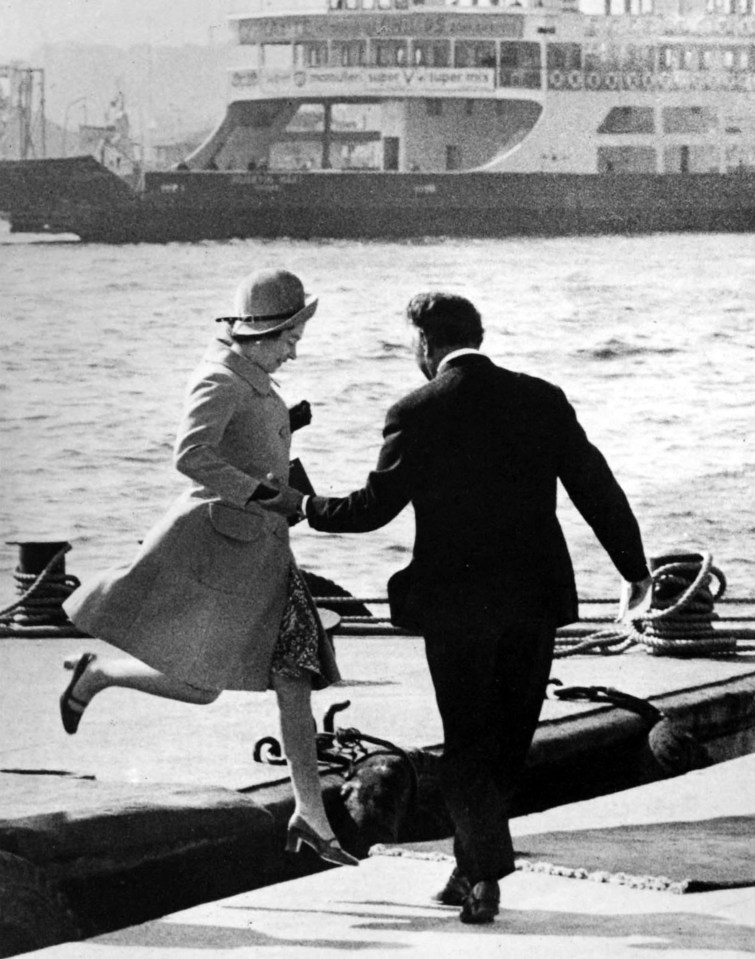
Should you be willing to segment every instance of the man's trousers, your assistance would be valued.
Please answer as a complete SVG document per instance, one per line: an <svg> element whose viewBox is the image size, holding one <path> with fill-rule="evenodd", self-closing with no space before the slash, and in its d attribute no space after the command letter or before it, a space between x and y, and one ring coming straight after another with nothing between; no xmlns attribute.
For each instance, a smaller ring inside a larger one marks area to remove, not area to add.
<svg viewBox="0 0 755 959"><path fill-rule="evenodd" d="M508 823L511 797L522 771L537 724L547 686L554 649L555 629L554 621L535 618L429 633L425 637L426 653L444 731L444 752L441 762L441 789L455 827L454 850L458 869L474 884L482 880L496 880L514 871L514 851Z"/></svg>

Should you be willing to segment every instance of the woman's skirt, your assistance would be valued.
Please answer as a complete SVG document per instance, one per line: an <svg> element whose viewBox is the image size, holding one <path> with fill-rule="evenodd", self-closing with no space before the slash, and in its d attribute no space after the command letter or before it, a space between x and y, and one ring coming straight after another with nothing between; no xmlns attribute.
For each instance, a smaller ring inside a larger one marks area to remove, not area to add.
<svg viewBox="0 0 755 959"><path fill-rule="evenodd" d="M275 674L293 678L309 677L314 689L320 689L340 680L340 675L337 668L332 641L322 625L314 602L304 579L296 565L293 561L289 566L287 599L276 644L274 648L271 665L270 689Z"/></svg>

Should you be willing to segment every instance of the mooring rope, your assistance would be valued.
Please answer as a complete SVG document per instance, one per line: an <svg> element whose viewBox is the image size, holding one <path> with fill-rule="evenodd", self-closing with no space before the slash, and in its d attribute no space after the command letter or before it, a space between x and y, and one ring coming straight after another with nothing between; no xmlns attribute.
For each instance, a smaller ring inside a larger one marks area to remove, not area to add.
<svg viewBox="0 0 755 959"><path fill-rule="evenodd" d="M684 656L712 656L731 655L755 640L755 631L751 629L714 628L712 623L720 619L713 606L724 596L727 582L721 570L714 566L710 552L701 552L699 561L688 559L666 563L653 572L653 603L648 614L634 621L609 626L590 633L585 632L584 624L610 622L606 617L586 617L577 624L557 630L555 659L586 653L618 655L634 647L642 648L651 655ZM54 572L56 566L72 547L66 543L37 575L14 571L19 598L0 612L0 637L81 637L86 636L69 621L61 604L81 584L76 576ZM393 627L388 616L345 616L336 631L348 635L413 635L412 631ZM349 604L382 605L387 603L386 597L357 598L350 595L314 597L319 606L331 608ZM725 603L755 605L755 600L726 598ZM753 616L726 616L726 621L753 622ZM587 605L616 602L610 599L587 600ZM713 578L718 581L714 592L710 589Z"/></svg>
<svg viewBox="0 0 755 959"><path fill-rule="evenodd" d="M0 637L38 638L43 637L79 637L85 635L71 623L62 607L62 603L80 584L78 578L69 574L54 573L55 568L71 548L71 544L65 544L51 559L38 575L23 573L17 568L14 572L18 599L0 611Z"/></svg>
<svg viewBox="0 0 755 959"><path fill-rule="evenodd" d="M703 551L699 560L685 560L667 563L652 572L653 598L650 610L644 617L618 624L614 628L599 630L575 643L569 641L572 637L557 638L555 657L562 658L580 653L596 651L606 655L621 653L634 646L641 646L648 654L670 656L727 655L736 652L738 637L730 632L713 630L713 621L719 618L714 610L714 603L723 596L727 583L722 572L713 565L712 554ZM718 586L714 595L710 590L712 578L718 579Z"/></svg>

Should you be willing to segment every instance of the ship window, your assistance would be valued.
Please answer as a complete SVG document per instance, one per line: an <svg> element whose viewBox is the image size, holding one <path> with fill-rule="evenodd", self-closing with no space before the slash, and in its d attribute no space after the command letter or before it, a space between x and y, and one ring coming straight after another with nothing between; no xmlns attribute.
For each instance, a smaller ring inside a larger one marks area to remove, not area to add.
<svg viewBox="0 0 755 959"><path fill-rule="evenodd" d="M324 129L324 108L322 104L301 104L297 111L287 125L288 130L300 132L306 131L311 133L320 132Z"/></svg>
<svg viewBox="0 0 755 959"><path fill-rule="evenodd" d="M295 45L295 63L297 67L318 67L327 65L328 61L328 46L326 42L308 42Z"/></svg>
<svg viewBox="0 0 755 959"><path fill-rule="evenodd" d="M366 62L366 45L364 41L358 40L350 40L348 41L333 41L331 47L331 52L332 58L335 64L347 67L356 66L363 66Z"/></svg>
<svg viewBox="0 0 755 959"><path fill-rule="evenodd" d="M650 134L654 132L654 119L652 107L642 107L623 106L612 108L598 128L598 134Z"/></svg>
<svg viewBox="0 0 755 959"><path fill-rule="evenodd" d="M680 66L680 49L676 47L667 46L661 48L660 69L666 71L678 70ZM703 62L704 64L704 55Z"/></svg>
<svg viewBox="0 0 755 959"><path fill-rule="evenodd" d="M461 148L457 145L446 145L446 169L449 171L457 170L461 169L462 164L461 153Z"/></svg>
<svg viewBox="0 0 755 959"><path fill-rule="evenodd" d="M735 66L735 58L734 51L730 49L726 49L722 51L722 61L724 69L731 71Z"/></svg>
<svg viewBox="0 0 755 959"><path fill-rule="evenodd" d="M548 45L547 52L547 62L549 70L571 71L581 69L582 65L582 52L579 44L565 43L554 43Z"/></svg>
<svg viewBox="0 0 755 959"><path fill-rule="evenodd" d="M654 66L654 50L652 47L628 45L624 51L623 61L623 65L626 69L640 71L652 71ZM587 55L585 61L585 69L591 69L587 64Z"/></svg>
<svg viewBox="0 0 755 959"><path fill-rule="evenodd" d="M541 82L540 74L541 70L540 45L533 42L501 42L500 47L500 85L504 87L523 87L532 89L540 87Z"/></svg>
<svg viewBox="0 0 755 959"><path fill-rule="evenodd" d="M638 146L628 146L622 147L613 146L609 147L599 147L597 157L599 173L612 173L616 174L635 173L654 173L656 169L656 152L652 147Z"/></svg>
<svg viewBox="0 0 755 959"><path fill-rule="evenodd" d="M412 56L414 64L419 66L442 67L447 67L451 65L450 44L448 41L431 40L415 40L412 44Z"/></svg>
<svg viewBox="0 0 755 959"><path fill-rule="evenodd" d="M473 115L474 112L475 102L473 99L467 99L465 102L465 111L466 115Z"/></svg>
<svg viewBox="0 0 755 959"><path fill-rule="evenodd" d="M519 65L518 44L511 42L502 42L500 45L500 60L501 68L515 68Z"/></svg>
<svg viewBox="0 0 755 959"><path fill-rule="evenodd" d="M713 110L701 107L665 107L662 112L663 126L664 133L678 134L683 133L704 133L716 130L718 126L717 116Z"/></svg>
<svg viewBox="0 0 755 959"><path fill-rule="evenodd" d="M695 48L686 48L683 52L683 66L686 71L694 71L699 69L699 51Z"/></svg>
<svg viewBox="0 0 755 959"><path fill-rule="evenodd" d="M500 59L501 67L532 69L539 69L541 65L540 50L540 44L533 42L500 42Z"/></svg>
<svg viewBox="0 0 755 959"><path fill-rule="evenodd" d="M434 117L441 116L443 111L443 105L442 100L433 98L433 99L426 99L426 106L427 114Z"/></svg>
<svg viewBox="0 0 755 959"><path fill-rule="evenodd" d="M256 41L255 26L255 21L251 20L241 20L238 24L238 43L241 45L254 44Z"/></svg>
<svg viewBox="0 0 755 959"><path fill-rule="evenodd" d="M358 9L358 0L346 0L345 6L347 10L354 10Z"/></svg>
<svg viewBox="0 0 755 959"><path fill-rule="evenodd" d="M375 4L375 0L361 0L361 5L363 10L370 10L374 9Z"/></svg>
<svg viewBox="0 0 755 959"><path fill-rule="evenodd" d="M623 59L627 55L618 47L605 43L588 46L584 50L584 69L589 72L593 71L598 72L605 70L617 71L622 68ZM570 69L580 69L578 64ZM569 69L564 67L554 68L555 69Z"/></svg>
<svg viewBox="0 0 755 959"><path fill-rule="evenodd" d="M495 68L496 64L495 42L491 41L457 41L455 45L454 60L454 66L458 68L480 67Z"/></svg>
<svg viewBox="0 0 755 959"><path fill-rule="evenodd" d="M378 0L378 5L379 9L387 10L391 8L392 4L392 0Z"/></svg>
<svg viewBox="0 0 755 959"><path fill-rule="evenodd" d="M583 56L584 54L584 69L587 73L601 70L602 64L599 48L592 46L585 46Z"/></svg>
<svg viewBox="0 0 755 959"><path fill-rule="evenodd" d="M404 65L407 61L407 45L406 41L400 40L372 40L370 46L370 61L372 65L383 67L390 67Z"/></svg>

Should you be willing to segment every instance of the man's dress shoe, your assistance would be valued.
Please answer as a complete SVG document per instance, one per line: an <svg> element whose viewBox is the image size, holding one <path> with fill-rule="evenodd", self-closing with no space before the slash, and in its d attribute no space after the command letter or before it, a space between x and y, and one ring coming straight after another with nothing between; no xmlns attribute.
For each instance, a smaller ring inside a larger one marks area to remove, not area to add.
<svg viewBox="0 0 755 959"><path fill-rule="evenodd" d="M456 869L454 869L444 887L437 893L432 896L432 900L441 904L451 906L462 906L471 890L471 884L467 878Z"/></svg>
<svg viewBox="0 0 755 959"><path fill-rule="evenodd" d="M492 922L499 911L500 892L497 881L482 880L474 885L464 901L460 915L461 922L469 924L480 924Z"/></svg>

